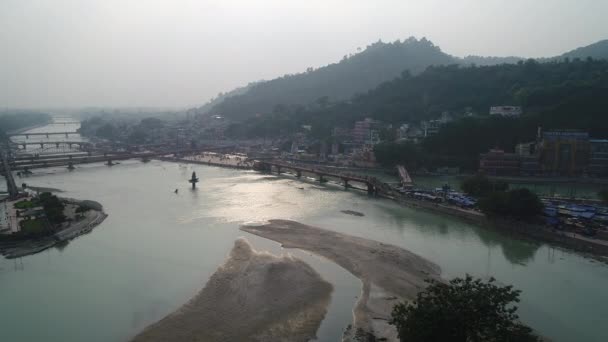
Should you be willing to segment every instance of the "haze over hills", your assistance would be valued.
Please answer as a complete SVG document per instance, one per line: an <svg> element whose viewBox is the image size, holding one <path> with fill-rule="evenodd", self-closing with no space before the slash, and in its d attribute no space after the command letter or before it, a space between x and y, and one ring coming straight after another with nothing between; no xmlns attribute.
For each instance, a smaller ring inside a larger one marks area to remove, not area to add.
<svg viewBox="0 0 608 342"><path fill-rule="evenodd" d="M414 73L419 73L432 64L450 64L454 62L452 57L444 53L440 49L424 38L419 40L413 38L409 38L403 42L385 43L379 41L370 45L364 50L352 56L346 56L340 61L315 70L311 68L300 74L288 75L268 81L260 82L251 86L245 93L226 98L220 103L212 107L210 111L215 114L220 114L234 119L245 118L256 114L271 112L276 104L293 105L298 104L305 105L327 95L329 101L344 100L349 98L354 94L366 91L387 80L394 78L407 69Z"/></svg>
<svg viewBox="0 0 608 342"><path fill-rule="evenodd" d="M277 105L294 106L304 106L316 103L321 105L332 102L347 100L356 94L364 93L376 87L382 83L398 77L406 70L415 76L431 65L447 65L451 64L487 66L507 63L512 64L525 59L524 57L494 57L468 56L463 58L452 56L443 52L440 48L425 38L419 39L411 37L405 40L388 43L379 41L370 45L365 49L351 56L346 56L340 61L314 70L310 68L303 73L288 75L268 81L259 81L223 94L198 109L199 112L222 115L234 120L246 119L255 115L269 113L273 111ZM538 59L543 62L562 60L566 58L583 58L608 59L608 39L593 44L576 49L555 57Z"/></svg>

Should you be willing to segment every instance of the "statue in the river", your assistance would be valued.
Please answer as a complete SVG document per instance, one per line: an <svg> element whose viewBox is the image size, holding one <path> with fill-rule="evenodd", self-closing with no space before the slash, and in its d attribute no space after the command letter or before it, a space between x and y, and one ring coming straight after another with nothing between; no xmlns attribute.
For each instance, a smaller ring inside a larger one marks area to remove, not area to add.
<svg viewBox="0 0 608 342"><path fill-rule="evenodd" d="M196 183L200 180L196 177L196 173L194 172L193 172L190 180L189 181L192 185L192 189L195 189L196 187Z"/></svg>

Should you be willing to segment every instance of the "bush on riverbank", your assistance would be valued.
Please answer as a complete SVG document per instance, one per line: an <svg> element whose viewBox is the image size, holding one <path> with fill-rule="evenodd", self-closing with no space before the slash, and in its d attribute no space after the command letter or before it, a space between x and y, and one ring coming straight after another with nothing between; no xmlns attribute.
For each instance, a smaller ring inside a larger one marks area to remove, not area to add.
<svg viewBox="0 0 608 342"><path fill-rule="evenodd" d="M542 203L536 194L527 189L523 188L524 189L517 189L504 192L494 192L478 201L479 208L488 216L493 216L512 217L521 220L530 220L541 214L543 207Z"/></svg>
<svg viewBox="0 0 608 342"><path fill-rule="evenodd" d="M26 220L20 222L21 228L20 232L23 237L28 238L34 238L46 236L50 235L54 232L48 228L44 221L40 219L32 219Z"/></svg>
<svg viewBox="0 0 608 342"><path fill-rule="evenodd" d="M598 198L602 200L605 204L608 204L608 189L603 189L599 191L598 190L597 196L598 194Z"/></svg>
<svg viewBox="0 0 608 342"><path fill-rule="evenodd" d="M478 197L484 197L489 195L494 192L503 192L508 190L508 183L501 181L491 180L482 174L478 174L467 178L462 181L461 185L461 189L467 194L471 196Z"/></svg>
<svg viewBox="0 0 608 342"><path fill-rule="evenodd" d="M532 329L521 323L516 313L518 308L514 304L518 302L521 291L515 289L511 286L498 286L493 278L486 282L468 275L464 278L456 278L446 283L439 282L432 280L428 281L429 285L425 290L418 293L417 298L413 302L398 304L393 309L390 322L397 327L400 341L416 342L433 341L539 341L538 337L533 334Z"/></svg>

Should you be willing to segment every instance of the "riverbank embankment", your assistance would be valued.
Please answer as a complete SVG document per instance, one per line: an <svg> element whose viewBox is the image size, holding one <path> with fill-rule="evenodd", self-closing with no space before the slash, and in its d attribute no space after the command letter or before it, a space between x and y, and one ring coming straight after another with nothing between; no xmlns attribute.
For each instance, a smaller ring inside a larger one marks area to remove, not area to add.
<svg viewBox="0 0 608 342"><path fill-rule="evenodd" d="M313 339L326 313L333 289L332 285L324 280L313 268L301 260L289 255L276 256L266 252L256 252L244 238L240 238L236 241L228 259L211 277L201 292L175 312L148 327L134 338L133 342L197 341L216 342L249 341L282 341L305 342Z"/></svg>
<svg viewBox="0 0 608 342"><path fill-rule="evenodd" d="M344 234L287 220L271 220L267 224L242 226L240 230L281 243L283 248L295 248L308 251L325 258L339 265L360 279L362 283L362 292L355 306L352 326L345 334L345 341L355 341L357 336L374 336L377 340L398 341L395 327L388 324L393 306L399 302L413 300L418 292L426 287L425 279L439 279L440 269L437 265L415 254L396 246Z"/></svg>
<svg viewBox="0 0 608 342"><path fill-rule="evenodd" d="M575 233L552 229L538 224L534 224L520 221L497 218L490 218L480 212L421 200L400 197L395 200L401 204L412 208L421 209L440 214L450 215L485 228L495 229L504 233L510 233L516 236L539 242L544 242L571 249L580 252L588 253L605 257L608 256L608 241L586 237Z"/></svg>

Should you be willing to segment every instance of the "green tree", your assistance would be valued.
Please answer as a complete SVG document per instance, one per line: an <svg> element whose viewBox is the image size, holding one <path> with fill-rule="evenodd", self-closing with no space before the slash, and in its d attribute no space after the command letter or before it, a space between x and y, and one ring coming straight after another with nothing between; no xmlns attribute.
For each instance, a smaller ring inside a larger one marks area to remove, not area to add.
<svg viewBox="0 0 608 342"><path fill-rule="evenodd" d="M597 196L606 204L608 204L608 189L603 189L599 191L598 190Z"/></svg>
<svg viewBox="0 0 608 342"><path fill-rule="evenodd" d="M492 342L507 341L525 342L530 341L539 341L530 328L520 322L516 313L518 308L515 304L519 302L520 291L515 289L511 286L500 286L495 283L495 279L491 278L486 282L468 275L464 278L456 278L446 283L429 280L429 286L418 294L416 300L410 303L402 303L395 306L392 312L391 324L396 325L399 335L400 341L417 342L433 342L437 341L466 342L488 341Z"/></svg>
<svg viewBox="0 0 608 342"><path fill-rule="evenodd" d="M536 194L525 188L520 189L516 189L505 192L493 192L488 196L480 200L478 204L480 209L486 214L490 216L500 216L511 217L522 220L528 220L532 219L541 213L544 206Z"/></svg>
<svg viewBox="0 0 608 342"><path fill-rule="evenodd" d="M65 207L63 202L56 196L48 192L44 192L39 196L38 200L43 207L48 220L54 224L58 224L62 223L67 219L63 213Z"/></svg>
<svg viewBox="0 0 608 342"><path fill-rule="evenodd" d="M500 192L508 190L508 185L506 182L498 181L493 181L481 174L477 174L463 180L461 184L461 188L466 194L477 197L483 197L487 196L493 192Z"/></svg>
<svg viewBox="0 0 608 342"><path fill-rule="evenodd" d="M116 129L111 123L107 123L102 126L96 129L95 131L95 135L102 138L109 139L111 140L115 138L117 130Z"/></svg>
<svg viewBox="0 0 608 342"><path fill-rule="evenodd" d="M400 164L404 164L406 167L414 169L424 162L424 156L418 145L409 142L393 143L386 142L374 146L374 153L378 162L383 165L391 167Z"/></svg>

